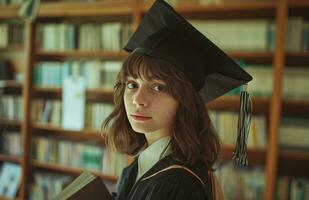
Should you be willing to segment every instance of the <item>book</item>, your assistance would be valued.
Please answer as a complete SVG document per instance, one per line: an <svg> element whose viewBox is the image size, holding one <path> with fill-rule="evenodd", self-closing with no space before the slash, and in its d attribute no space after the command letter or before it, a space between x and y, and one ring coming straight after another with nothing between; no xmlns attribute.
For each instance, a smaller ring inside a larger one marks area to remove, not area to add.
<svg viewBox="0 0 309 200"><path fill-rule="evenodd" d="M78 130L82 130L84 127L84 123L85 101L85 85L86 83L84 77L78 76L73 76L71 77L66 77L64 80L63 86L62 103L62 124L63 128L67 129Z"/></svg>
<svg viewBox="0 0 309 200"><path fill-rule="evenodd" d="M96 176L95 176L89 172L84 172L79 176L70 184L59 194L52 200L81 200L85 199L98 200L112 200L113 198L106 186L100 177Z"/></svg>
<svg viewBox="0 0 309 200"><path fill-rule="evenodd" d="M21 168L19 165L7 162L5 162L2 166L1 172L0 175L0 197L13 198L16 196L18 188L20 184L21 176Z"/></svg>

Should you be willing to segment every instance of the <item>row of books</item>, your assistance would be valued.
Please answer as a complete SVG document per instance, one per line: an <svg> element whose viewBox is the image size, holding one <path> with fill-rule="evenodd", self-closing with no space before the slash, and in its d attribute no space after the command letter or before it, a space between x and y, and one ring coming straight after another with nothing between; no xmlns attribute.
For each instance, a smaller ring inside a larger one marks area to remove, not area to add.
<svg viewBox="0 0 309 200"><path fill-rule="evenodd" d="M309 21L304 21L306 20L302 17L290 17L288 20L286 35L286 50L289 51L308 51L309 49Z"/></svg>
<svg viewBox="0 0 309 200"><path fill-rule="evenodd" d="M112 111L114 109L114 105L110 104L96 103L86 104L85 124L85 127L90 127L95 129L100 130L101 128L102 123Z"/></svg>
<svg viewBox="0 0 309 200"><path fill-rule="evenodd" d="M22 25L16 25L4 24L0 24L0 36L1 34L0 41L0 47L3 48L7 47L11 45L15 45L22 44L24 40L24 33L23 35L24 30Z"/></svg>
<svg viewBox="0 0 309 200"><path fill-rule="evenodd" d="M285 176L281 177L277 180L276 200L290 200L288 199L295 200L305 200L309 199L309 180L303 177L298 178L294 177L290 177Z"/></svg>
<svg viewBox="0 0 309 200"><path fill-rule="evenodd" d="M20 5L25 1L23 0L0 0L0 6L11 5Z"/></svg>
<svg viewBox="0 0 309 200"><path fill-rule="evenodd" d="M257 166L252 168L235 166L232 162L226 162L219 166L215 172L218 178L224 193L224 199L228 200L243 199L258 200L262 200L264 196L265 180L264 182L265 175L265 171L263 167Z"/></svg>
<svg viewBox="0 0 309 200"><path fill-rule="evenodd" d="M8 162L4 162L3 164L2 162L0 173L0 199L5 198L11 198L9 199L15 198L18 191L19 185L20 185L21 177L22 170L20 165Z"/></svg>
<svg viewBox="0 0 309 200"><path fill-rule="evenodd" d="M6 154L10 155L19 156L22 154L21 135L21 133L16 131L9 131L3 130L1 131L0 132L0 152Z"/></svg>
<svg viewBox="0 0 309 200"><path fill-rule="evenodd" d="M34 175L34 182L30 187L30 200L52 200L56 195L62 191L65 186L66 185L72 181L73 177L66 175L54 173L40 172L36 172Z"/></svg>
<svg viewBox="0 0 309 200"><path fill-rule="evenodd" d="M63 188L64 188L71 183L72 183L74 177L57 173L53 173L40 171L36 171L34 175L34 181L31 185L30 188L30 200L50 200L54 199L55 196L61 192ZM108 190L112 192L116 191L116 184L113 182L109 182L111 181L104 180L104 183ZM81 185L85 182L86 179L83 179Z"/></svg>
<svg viewBox="0 0 309 200"><path fill-rule="evenodd" d="M0 47L7 47L8 45L9 35L8 31L9 33L9 26L6 24L0 24L0 36L1 34L0 43Z"/></svg>
<svg viewBox="0 0 309 200"><path fill-rule="evenodd" d="M237 136L238 114L239 113L231 112L221 112L209 111L209 114L212 121L212 123L221 140L224 145L234 145L236 141ZM247 146L251 148L266 148L267 142L267 136L266 117L264 116L252 116L251 122L251 126L247 142Z"/></svg>
<svg viewBox="0 0 309 200"><path fill-rule="evenodd" d="M126 23L114 22L108 22L101 24L89 24L91 23L81 24L62 23L58 24L40 24L37 30L37 46L46 50L67 50L71 49L88 50L120 51L129 39L131 34L131 28L130 24Z"/></svg>
<svg viewBox="0 0 309 200"><path fill-rule="evenodd" d="M274 44L276 31L276 27L274 21L272 20L257 19L255 20L248 19L244 20L190 20L191 24L204 34L208 38L221 48L227 50L247 50L257 51L274 50Z"/></svg>
<svg viewBox="0 0 309 200"><path fill-rule="evenodd" d="M303 150L308 151L309 149L309 119L303 118L290 118L284 117L286 118L282 118L279 133L279 147L283 149L296 150Z"/></svg>
<svg viewBox="0 0 309 200"><path fill-rule="evenodd" d="M58 100L47 99L37 99L33 101L32 108L32 112L31 114L33 122L46 123L55 126L61 126L63 120L62 119L62 101ZM86 106L84 119L85 119L83 126L89 128L97 129L98 131L101 127L101 124L112 111L114 106L112 104L98 103L87 103Z"/></svg>
<svg viewBox="0 0 309 200"><path fill-rule="evenodd" d="M10 95L1 95L0 98L0 118L4 118L12 120L21 120L23 117L23 104L22 99L20 96Z"/></svg>
<svg viewBox="0 0 309 200"><path fill-rule="evenodd" d="M298 66L296 67L292 66L288 66L284 68L283 74L282 93L283 99L309 99L309 92L304 85L309 85L309 71L308 67L304 66L305 67ZM268 96L272 95L273 89L273 68L269 66L259 65L249 65L244 67L246 71L253 76L253 80L248 84L248 90L251 95L258 96Z"/></svg>
<svg viewBox="0 0 309 200"><path fill-rule="evenodd" d="M84 60L86 61L77 61L55 62L42 62L38 63L34 70L34 84L38 86L51 87L61 87L66 76L74 76L72 77L81 76L85 78L86 84L86 89L97 89L99 88L112 89L115 83L117 75L122 65L122 62L118 61Z"/></svg>
<svg viewBox="0 0 309 200"><path fill-rule="evenodd" d="M32 147L34 147L32 150L33 158L40 161L50 163L56 163L64 166L68 166L91 170L101 171L104 175L120 176L123 168L128 165L129 160L127 156L119 154L108 149L102 146L95 145L95 142L75 142L64 140L60 140L50 137L35 137L32 141Z"/></svg>

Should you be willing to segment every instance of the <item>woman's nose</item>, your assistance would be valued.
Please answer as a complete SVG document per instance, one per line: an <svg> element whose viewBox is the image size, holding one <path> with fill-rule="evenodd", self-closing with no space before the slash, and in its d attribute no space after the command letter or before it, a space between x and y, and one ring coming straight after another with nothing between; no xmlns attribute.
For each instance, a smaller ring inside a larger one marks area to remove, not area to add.
<svg viewBox="0 0 309 200"><path fill-rule="evenodd" d="M148 106L149 103L148 98L147 91L144 90L146 89L140 88L139 88L133 96L133 104L136 106L140 106L144 107Z"/></svg>

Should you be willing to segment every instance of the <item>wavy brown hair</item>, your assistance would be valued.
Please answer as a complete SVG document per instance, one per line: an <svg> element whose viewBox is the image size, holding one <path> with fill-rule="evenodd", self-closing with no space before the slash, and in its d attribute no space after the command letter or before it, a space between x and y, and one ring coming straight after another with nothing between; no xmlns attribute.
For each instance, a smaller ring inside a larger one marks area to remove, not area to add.
<svg viewBox="0 0 309 200"><path fill-rule="evenodd" d="M216 161L220 150L220 144L219 139L213 128L207 111L204 103L200 95L196 91L191 83L182 72L173 65L163 60L149 57L138 53L132 53L124 62L122 68L118 74L117 81L114 87L114 100L115 106L113 111L102 124L102 133L104 133L108 145L115 149L119 152L134 155L147 145L147 142L144 134L138 133L132 129L127 117L124 105L124 93L126 85L126 77L131 76L134 78L142 77L148 79L153 78L163 80L167 86L167 92L177 100L179 104L172 128L171 141L172 156L177 159L181 160L186 164L190 165L198 161L202 161L206 165L208 169L211 169Z"/></svg>

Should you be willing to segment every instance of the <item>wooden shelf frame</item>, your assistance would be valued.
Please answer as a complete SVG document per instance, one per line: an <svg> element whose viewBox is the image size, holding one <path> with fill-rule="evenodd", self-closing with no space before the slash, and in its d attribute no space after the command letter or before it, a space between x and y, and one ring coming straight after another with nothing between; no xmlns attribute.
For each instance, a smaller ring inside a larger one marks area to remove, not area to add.
<svg viewBox="0 0 309 200"><path fill-rule="evenodd" d="M9 155L0 153L0 162L8 162L19 163L20 165L21 161L21 156Z"/></svg>
<svg viewBox="0 0 309 200"><path fill-rule="evenodd" d="M121 60L125 59L128 55L129 54L123 51L119 52L95 51L91 51L77 50L55 51L51 51L47 52L43 50L39 49L36 51L37 60L43 61L46 60L50 61L51 60L66 60L70 58L76 58L74 59L83 58L87 58L110 59L114 60L116 59Z"/></svg>
<svg viewBox="0 0 309 200"><path fill-rule="evenodd" d="M234 111L238 111L239 109L240 101L240 97L238 96L226 96L228 95L220 97L219 98L215 100L210 102L207 104L207 108L210 110L214 110L223 111L221 110L229 111L227 110ZM254 114L263 113L267 113L269 112L270 104L270 98L268 97L250 97L252 98L253 108L253 112Z"/></svg>
<svg viewBox="0 0 309 200"><path fill-rule="evenodd" d="M265 165L266 157L266 149L256 148L248 148L247 151L249 167L258 165L263 166ZM220 156L219 155L219 160L226 161L233 161L232 158L232 154L234 150L234 147L227 145L223 145Z"/></svg>
<svg viewBox="0 0 309 200"><path fill-rule="evenodd" d="M134 5L133 1L128 0L126 1L119 1L114 2L110 1L104 2L48 2L42 3L39 9L38 14L38 19L47 18L62 18L83 17L96 17L101 16L105 17L112 16L117 17L119 16L130 17L133 15Z"/></svg>
<svg viewBox="0 0 309 200"><path fill-rule="evenodd" d="M86 101L89 102L103 102L112 104L113 102L114 95L112 91L111 90L103 89L88 89L90 90L86 90ZM35 86L32 93L34 98L55 99L61 99L62 97L62 90L61 88L51 87L43 87Z"/></svg>
<svg viewBox="0 0 309 200"><path fill-rule="evenodd" d="M241 2L237 3L237 2L230 3L209 5L191 4L180 4L174 6L176 11L182 15L187 18L204 19L228 19L232 18L234 19L263 18L274 18L276 11L276 3L272 2L249 2L245 3ZM144 4L142 10L145 14L149 8L151 4Z"/></svg>
<svg viewBox="0 0 309 200"><path fill-rule="evenodd" d="M49 163L36 160L31 160L31 166L33 167L47 170L52 171L69 174L76 176L80 175L83 171L88 171L95 175L100 177L105 180L113 182L116 182L118 178L119 177L108 175L104 175L100 172L95 170L86 170L81 168L70 166L66 166L59 164L53 163Z"/></svg>
<svg viewBox="0 0 309 200"><path fill-rule="evenodd" d="M20 8L20 6L10 5L8 6L0 6L0 20L6 20L20 18L18 15L18 12Z"/></svg>
<svg viewBox="0 0 309 200"><path fill-rule="evenodd" d="M34 135L40 135L42 134L52 136L57 138L61 138L68 139L76 141L97 141L104 145L105 143L104 137L101 135L100 130L95 130L91 128L84 128L83 130L79 131L69 130L58 127L52 126L47 124L33 123L32 126L33 131Z"/></svg>

